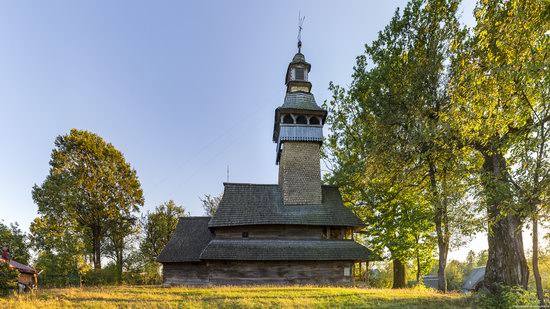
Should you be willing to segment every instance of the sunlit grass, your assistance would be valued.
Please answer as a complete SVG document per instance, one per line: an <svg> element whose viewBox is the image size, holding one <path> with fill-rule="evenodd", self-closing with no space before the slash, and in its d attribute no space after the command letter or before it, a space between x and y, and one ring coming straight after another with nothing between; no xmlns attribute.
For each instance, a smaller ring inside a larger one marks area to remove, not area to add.
<svg viewBox="0 0 550 309"><path fill-rule="evenodd" d="M156 286L145 286L133 287L121 286L119 287L75 288L40 290L30 295L18 295L0 300L0 308L127 308L208 308L212 307L235 308L277 308L286 307L309 308L313 307L330 308L468 308L471 300L466 296L454 293L443 294L427 289L406 289L398 290L331 287L297 286L249 287L208 287L202 288L184 287L164 288Z"/></svg>

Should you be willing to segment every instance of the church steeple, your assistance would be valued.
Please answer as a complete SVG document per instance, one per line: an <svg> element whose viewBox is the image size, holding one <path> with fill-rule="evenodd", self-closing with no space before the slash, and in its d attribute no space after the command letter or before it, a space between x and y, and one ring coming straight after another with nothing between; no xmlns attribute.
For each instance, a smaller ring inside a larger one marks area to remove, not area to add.
<svg viewBox="0 0 550 309"><path fill-rule="evenodd" d="M279 166L279 183L283 196L284 205L320 205L322 200L321 189L320 162L320 146L323 140L323 126L327 112L318 106L311 91L312 85L307 79L312 66L306 62L305 57L301 52L301 41L299 37L298 46L298 52L289 63L285 79L286 91L284 102L280 107L276 109L273 139L277 144L276 162Z"/></svg>

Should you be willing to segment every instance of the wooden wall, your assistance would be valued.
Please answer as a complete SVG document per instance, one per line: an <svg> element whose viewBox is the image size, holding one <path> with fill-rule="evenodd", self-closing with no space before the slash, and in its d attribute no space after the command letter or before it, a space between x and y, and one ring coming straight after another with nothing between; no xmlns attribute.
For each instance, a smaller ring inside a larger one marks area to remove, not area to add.
<svg viewBox="0 0 550 309"><path fill-rule="evenodd" d="M324 239L328 238L333 239L351 239L351 228L334 227L312 226L290 225L260 225L258 226L239 226L216 228L215 231L215 239L242 239L242 232L248 232L248 238L253 239L288 239L292 240L305 239Z"/></svg>
<svg viewBox="0 0 550 309"><path fill-rule="evenodd" d="M292 240L301 239L321 239L322 235L323 227L315 226L273 225L266 225L264 226L241 226L217 228L215 230L215 238L218 239L242 238L242 232L248 232L248 238L253 239L294 239Z"/></svg>
<svg viewBox="0 0 550 309"><path fill-rule="evenodd" d="M185 263L163 263L163 285L203 285L208 284L208 270L205 262L189 262Z"/></svg>
<svg viewBox="0 0 550 309"><path fill-rule="evenodd" d="M349 268L350 275L353 262L349 261L209 261L201 263L164 263L164 284L169 285L202 285L206 284L221 285L272 284L308 284L331 285L350 285L353 277L345 275L344 268Z"/></svg>

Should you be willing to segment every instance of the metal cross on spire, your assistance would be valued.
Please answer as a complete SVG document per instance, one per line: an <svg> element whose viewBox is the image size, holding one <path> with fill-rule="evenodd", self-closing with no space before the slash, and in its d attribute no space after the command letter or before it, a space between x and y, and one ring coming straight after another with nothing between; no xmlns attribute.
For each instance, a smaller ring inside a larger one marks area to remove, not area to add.
<svg viewBox="0 0 550 309"><path fill-rule="evenodd" d="M298 52L301 53L302 42L301 41L301 33L303 28L303 24L305 19L305 16L301 16L301 12L299 12L299 16L298 35Z"/></svg>

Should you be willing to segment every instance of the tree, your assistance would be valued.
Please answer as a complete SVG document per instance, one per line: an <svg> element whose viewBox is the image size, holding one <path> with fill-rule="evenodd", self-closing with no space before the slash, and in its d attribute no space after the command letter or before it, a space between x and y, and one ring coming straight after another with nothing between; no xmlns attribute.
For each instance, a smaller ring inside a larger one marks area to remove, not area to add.
<svg viewBox="0 0 550 309"><path fill-rule="evenodd" d="M126 161L122 153L111 144L106 142L99 136L88 131L72 129L69 134L57 137L50 161L50 172L42 186L33 186L33 198L38 207L38 213L43 222L55 225L63 222L67 228L74 228L91 240L90 250L92 254L94 267L97 270L101 268L101 244L108 232L118 228L115 223L119 217L130 217L144 203L143 194L136 172Z"/></svg>
<svg viewBox="0 0 550 309"><path fill-rule="evenodd" d="M439 290L446 291L445 271L447 256L452 237L471 232L471 215L463 216L465 208L459 207L468 187L466 172L469 164L461 157L452 132L442 116L451 106L447 87L451 72L449 67L450 59L455 57L452 46L463 39L465 33L460 27L457 16L459 1L414 0L407 5L401 15L398 10L389 24L370 45L366 45L365 55L358 56L353 76L353 81L348 90L332 85L333 99L327 106L330 111L328 121L332 129L324 154L333 164L333 180L347 190L354 186L362 188L361 198L366 199L365 194L375 194L370 188L385 186L383 198L369 202L376 214L382 204L396 199L416 201L430 209L432 225L419 225L436 231L439 257ZM412 209L427 211L422 207ZM453 222L468 222L463 224L453 224ZM372 166L373 172L366 173Z"/></svg>
<svg viewBox="0 0 550 309"><path fill-rule="evenodd" d="M109 230L106 235L105 250L106 254L113 259L115 263L116 279L117 283L122 283L124 265L129 256L132 252L130 245L133 241L135 237L139 232L139 227L136 223L137 221L137 217L131 215L128 217L117 217L109 224L118 228Z"/></svg>
<svg viewBox="0 0 550 309"><path fill-rule="evenodd" d="M530 218L532 229L532 267L538 296L541 306L544 305L544 296L542 280L539 268L539 235L538 231L539 221L548 219L548 205L550 205L550 165L550 148L548 144L550 136L550 121L546 121L550 116L550 91L543 91L533 106L532 113L533 125L531 131L526 131L525 135L512 146L510 159L513 167L510 180L516 197L518 197L520 205L525 208ZM550 90L550 79L544 78L534 82L537 88ZM548 64L542 64L538 69L548 68Z"/></svg>
<svg viewBox="0 0 550 309"><path fill-rule="evenodd" d="M153 212L147 212L141 219L144 232L143 239L140 246L143 253L150 261L154 261L171 238L172 233L174 232L179 221L179 217L188 216L183 206L177 206L173 200L171 200L161 205L157 206Z"/></svg>
<svg viewBox="0 0 550 309"><path fill-rule="evenodd" d="M209 194L205 194L202 198L199 197L200 201L201 199L203 209L206 215L210 216L214 216L215 213L223 196L223 192L221 194L217 196L213 196Z"/></svg>
<svg viewBox="0 0 550 309"><path fill-rule="evenodd" d="M17 222L12 224L8 227L0 221L0 247L8 247L10 251L10 258L24 264L28 264L30 260L30 253L29 249L28 235L21 231Z"/></svg>
<svg viewBox="0 0 550 309"><path fill-rule="evenodd" d="M20 275L18 270L10 267L9 263L5 262L0 262L0 290L3 290L16 289L19 276Z"/></svg>
<svg viewBox="0 0 550 309"><path fill-rule="evenodd" d="M548 95L547 72L549 41L544 32L550 28L549 3L544 1L530 0L491 1L483 0L478 3L475 13L477 23L469 40L458 48L457 58L453 62L453 76L451 80L451 98L455 103L449 114L449 120L465 147L471 149L473 156L478 156L481 162L481 183L483 190L483 200L487 213L489 251L484 284L490 290L496 292L498 284L527 286L529 272L524 252L522 236L522 226L528 210L515 197L510 181L513 172L509 152L536 124L548 123L548 118L535 120L532 113L548 102L541 98ZM540 81L547 83L542 88Z"/></svg>

